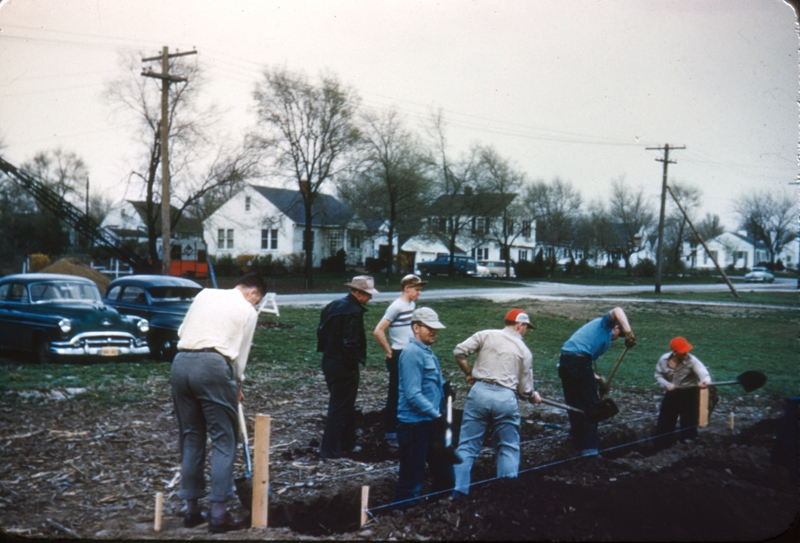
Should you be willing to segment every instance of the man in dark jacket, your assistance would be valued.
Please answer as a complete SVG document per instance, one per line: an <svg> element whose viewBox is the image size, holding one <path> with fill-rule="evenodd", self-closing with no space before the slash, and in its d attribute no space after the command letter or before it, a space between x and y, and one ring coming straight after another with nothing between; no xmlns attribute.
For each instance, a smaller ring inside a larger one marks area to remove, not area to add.
<svg viewBox="0 0 800 543"><path fill-rule="evenodd" d="M322 353L322 368L330 395L326 422L320 452L321 457L325 459L334 459L356 450L355 433L355 403L358 389L360 365L366 365L366 338L363 320L364 307L377 291L374 287L374 279L369 276L355 276L351 282L344 285L350 288L350 292L346 297L332 302L323 309L317 331L317 351Z"/></svg>

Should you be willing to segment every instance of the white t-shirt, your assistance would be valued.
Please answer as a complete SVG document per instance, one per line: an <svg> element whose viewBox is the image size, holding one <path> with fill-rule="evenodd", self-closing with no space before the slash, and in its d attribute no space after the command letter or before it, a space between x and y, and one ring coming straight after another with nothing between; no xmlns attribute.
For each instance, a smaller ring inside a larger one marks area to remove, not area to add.
<svg viewBox="0 0 800 543"><path fill-rule="evenodd" d="M411 325L412 315L415 308L415 301L409 301L407 302L400 297L389 305L382 319L390 321L389 330L389 339L392 350L402 350L408 343L411 338L414 337Z"/></svg>

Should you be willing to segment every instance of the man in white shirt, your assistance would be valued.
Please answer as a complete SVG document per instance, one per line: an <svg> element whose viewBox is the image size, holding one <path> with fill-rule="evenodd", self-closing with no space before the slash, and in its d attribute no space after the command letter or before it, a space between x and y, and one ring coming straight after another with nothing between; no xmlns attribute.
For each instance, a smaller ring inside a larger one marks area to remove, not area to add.
<svg viewBox="0 0 800 543"><path fill-rule="evenodd" d="M459 366L466 373L468 384L473 385L468 394L464 407L457 454L464 462L455 466L455 488L453 494L454 499L469 492L471 467L481 448L487 427L491 424L496 461L496 477L517 478L520 459L519 431L520 421L517 397L528 400L532 403L542 403L539 394L533 390L532 355L522 339L529 329L534 327L526 313L519 309L513 309L505 315L505 328L498 330L487 330L478 332L454 348L454 355ZM468 357L477 352L473 368L469 364Z"/></svg>
<svg viewBox="0 0 800 543"><path fill-rule="evenodd" d="M258 317L255 307L266 293L266 283L255 273L245 275L237 281L235 288L226 290L204 289L194 299L179 330L178 352L171 366L172 393L179 430L179 448L181 455L181 476L179 497L185 500L184 526L191 528L208 520L210 533L219 533L248 527L246 521L234 519L226 509L225 502L234 497L233 470L236 443L237 405L244 398L241 388L248 356ZM211 504L211 517L199 509L198 499L205 495L204 467L207 435L211 438L213 450L210 463L211 489L208 499Z"/></svg>
<svg viewBox="0 0 800 543"><path fill-rule="evenodd" d="M428 283L415 275L411 274L405 276L401 281L401 295L389 305L383 317L379 322L373 333L381 347L386 352L385 361L389 376L388 392L385 410L385 439L388 445L394 448L398 448L397 431L398 393L398 364L400 353L414 335L411 326L412 315L415 309L415 303L419 297L423 286ZM389 332L389 342L386 338L387 328Z"/></svg>

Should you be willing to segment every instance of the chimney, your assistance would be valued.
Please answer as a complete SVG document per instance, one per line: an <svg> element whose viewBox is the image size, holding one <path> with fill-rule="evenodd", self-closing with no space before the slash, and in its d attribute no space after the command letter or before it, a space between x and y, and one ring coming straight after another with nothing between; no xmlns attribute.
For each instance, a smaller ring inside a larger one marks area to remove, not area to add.
<svg viewBox="0 0 800 543"><path fill-rule="evenodd" d="M310 193L310 184L308 180L301 180L300 183L300 190L303 195L307 197Z"/></svg>
<svg viewBox="0 0 800 543"><path fill-rule="evenodd" d="M471 196L473 191L472 187L470 185L466 185L464 189L464 194L467 196Z"/></svg>

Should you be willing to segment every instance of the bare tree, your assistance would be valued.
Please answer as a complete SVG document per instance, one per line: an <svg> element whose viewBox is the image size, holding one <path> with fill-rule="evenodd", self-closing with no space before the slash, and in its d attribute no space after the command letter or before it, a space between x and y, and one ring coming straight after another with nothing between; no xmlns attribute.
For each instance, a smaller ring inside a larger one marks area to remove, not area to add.
<svg viewBox="0 0 800 543"><path fill-rule="evenodd" d="M182 56L170 59L170 74L187 81L168 85L168 130L170 158L171 205L175 210L170 216L171 232L185 213L201 218L215 208L201 205L208 195L236 188L252 173L255 160L243 144L233 146L214 143L211 133L221 120L216 106L200 106L200 96L205 80L195 57ZM126 74L108 83L104 96L112 106L127 114L132 114L136 125L136 140L141 146L137 163L128 179L140 179L145 205L145 221L148 234L148 252L153 263L159 260L156 243L161 215L160 172L161 155L160 138L160 89L153 79L141 77L141 54L128 53L120 58Z"/></svg>
<svg viewBox="0 0 800 543"><path fill-rule="evenodd" d="M84 162L73 152L67 152L60 148L52 151L46 151L37 153L32 160L22 164L21 169L27 173L38 179L61 198L69 200L74 204L81 199L82 188L88 175L88 170Z"/></svg>
<svg viewBox="0 0 800 543"><path fill-rule="evenodd" d="M445 123L442 113L438 112L432 116L429 132L435 141L437 174L434 189L438 195L430 207L430 213L427 225L427 234L446 239L450 258L448 276L455 275L455 254L459 237L469 237L469 228L473 223L473 219L482 216L481 207L486 198L476 197L474 183L481 181L476 175L476 167L478 159L479 149L473 146L467 155L458 161L451 161L448 152L447 140L445 134Z"/></svg>
<svg viewBox="0 0 800 543"><path fill-rule="evenodd" d="M431 161L425 154L416 138L402 126L396 111L389 110L380 115L368 114L363 116L364 127L362 133L365 154L362 169L340 180L338 188L341 197L357 215L368 224L387 227L390 260L387 264L387 275L391 277L392 263L394 235L405 236L412 228L417 230L429 197Z"/></svg>
<svg viewBox="0 0 800 543"><path fill-rule="evenodd" d="M254 92L258 122L258 133L254 135L253 144L272 162L276 172L295 184L301 193L305 219L303 248L305 252L305 277L307 290L313 287L313 232L312 228L313 205L325 182L333 179L352 166L350 159L360 140L355 118L359 100L354 91L343 86L333 75L321 75L317 85L304 75L276 68L264 70Z"/></svg>
<svg viewBox="0 0 800 543"><path fill-rule="evenodd" d="M681 266L681 259L683 255L683 241L691 241L694 237L686 217L670 197L667 202L671 202L669 215L665 218L664 245L664 250L671 258L671 268L674 273L679 273ZM693 223L693 215L699 207L701 202L701 191L695 187L677 183L671 183L670 187Z"/></svg>
<svg viewBox="0 0 800 543"><path fill-rule="evenodd" d="M647 200L642 189L634 190L629 187L623 178L612 181L612 190L605 217L606 227L604 242L607 248L618 252L625 261L626 275L630 277L632 273L630 258L633 254L641 250L642 246L639 235L646 232L652 228L654 221L655 213L651 205Z"/></svg>
<svg viewBox="0 0 800 543"><path fill-rule="evenodd" d="M797 206L797 199L786 192L778 193L762 192L747 194L740 197L736 203L736 210L740 218L741 226L752 236L755 241L763 241L769 254L770 263L774 265L777 256L785 246L796 237Z"/></svg>
<svg viewBox="0 0 800 543"><path fill-rule="evenodd" d="M500 156L495 149L490 146L478 147L478 159L475 170L475 176L481 180L478 184L480 194L478 196L488 205L485 219L489 231L484 235L488 240L493 241L500 247L501 257L504 261L506 270L505 277L510 277L510 248L520 236L530 237L532 233L532 216L529 209L523 202L523 198L519 195L526 183L525 175L516 169L510 161Z"/></svg>
<svg viewBox="0 0 800 543"><path fill-rule="evenodd" d="M537 242L552 246L554 254L560 249L567 252L574 260L573 247L577 233L577 221L580 216L582 201L580 193L572 187L571 183L557 177L550 183L539 180L528 186L525 195L525 202L536 220L536 228Z"/></svg>

